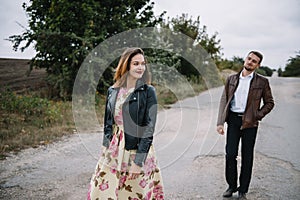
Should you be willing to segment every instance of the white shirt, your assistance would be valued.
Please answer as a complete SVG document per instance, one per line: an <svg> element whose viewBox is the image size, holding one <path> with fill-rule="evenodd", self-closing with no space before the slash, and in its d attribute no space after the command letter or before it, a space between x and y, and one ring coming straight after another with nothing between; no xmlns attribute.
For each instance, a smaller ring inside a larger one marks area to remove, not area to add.
<svg viewBox="0 0 300 200"><path fill-rule="evenodd" d="M237 88L234 94L233 100L231 102L231 111L234 112L240 113L244 113L247 103L248 96L250 85L250 83L253 77L253 72L247 76L242 76L242 71L240 74L238 87Z"/></svg>

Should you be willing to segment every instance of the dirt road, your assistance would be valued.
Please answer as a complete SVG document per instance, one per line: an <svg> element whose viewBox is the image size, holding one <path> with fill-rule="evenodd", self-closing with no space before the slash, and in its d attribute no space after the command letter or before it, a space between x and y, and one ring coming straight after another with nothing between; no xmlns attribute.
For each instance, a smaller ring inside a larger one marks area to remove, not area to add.
<svg viewBox="0 0 300 200"><path fill-rule="evenodd" d="M222 88L217 88L205 92L196 97L187 99L173 105L171 109L160 111L158 119L154 144L161 167L164 180L166 199L178 200L187 199L222 199L221 194L226 188L224 173L224 144L225 138L216 134L215 128L217 108ZM77 134L64 138L60 142L39 148L25 150L17 155L13 155L0 163L0 199L30 199L34 200L49 199L79 199L85 199L89 180L96 164L101 144L102 132L85 134ZM300 199L300 158L299 154L300 138L299 130L300 92L300 79L294 78L281 78L275 77L270 79L276 104L275 108L263 121L260 126L257 140L253 176L248 195L248 199L276 200L289 199Z"/></svg>

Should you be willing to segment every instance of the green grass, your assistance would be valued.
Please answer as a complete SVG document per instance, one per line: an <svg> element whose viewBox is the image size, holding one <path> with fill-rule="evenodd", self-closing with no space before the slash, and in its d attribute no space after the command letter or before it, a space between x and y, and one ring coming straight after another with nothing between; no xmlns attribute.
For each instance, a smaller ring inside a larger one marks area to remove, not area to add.
<svg viewBox="0 0 300 200"><path fill-rule="evenodd" d="M71 102L63 102L61 101L57 102L35 96L25 95L18 95L13 92L6 90L8 91L2 91L0 95L0 156L1 158L5 157L6 153L12 151L17 151L29 147L34 147L55 141L62 136L71 133L74 128L74 124L72 118Z"/></svg>
<svg viewBox="0 0 300 200"><path fill-rule="evenodd" d="M62 136L72 134L74 133L76 128L73 119L72 106L72 102L68 101L52 101L45 98L38 97L35 92L25 94L21 95L8 90L0 92L0 159L4 159L10 152L16 152L29 147L37 147L41 145L45 145L59 140ZM158 103L162 106L167 107L179 100L178 93L186 97L193 96L206 89L197 84L191 84L194 93L186 94L184 88L174 91L159 85L155 85L158 98ZM98 94L96 96L96 113L100 124L103 123L105 100L105 96Z"/></svg>

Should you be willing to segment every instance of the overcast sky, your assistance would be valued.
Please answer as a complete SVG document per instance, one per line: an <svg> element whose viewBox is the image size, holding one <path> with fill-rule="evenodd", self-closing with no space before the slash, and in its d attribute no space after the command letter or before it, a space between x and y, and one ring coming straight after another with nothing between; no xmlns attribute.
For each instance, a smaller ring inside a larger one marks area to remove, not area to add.
<svg viewBox="0 0 300 200"><path fill-rule="evenodd" d="M163 11L167 11L167 16L175 17L185 13L195 18L199 15L202 25L206 25L210 36L218 31L218 38L221 42L223 57L230 59L234 56L245 57L249 50L258 50L262 52L265 57L262 65L268 66L276 69L280 67L284 67L288 59L295 56L297 51L300 51L300 0L253 0L249 1L239 0L155 0L155 14L159 14ZM12 44L4 39L15 34L21 34L23 30L16 22L17 22L27 27L27 21L25 13L22 7L22 3L29 0L8 0L1 1L0 8L1 27L0 32L0 58L33 58L34 52L31 48L22 53L12 51Z"/></svg>
<svg viewBox="0 0 300 200"><path fill-rule="evenodd" d="M224 57L230 59L234 56L245 57L250 50L260 50L264 55L264 60L262 64L276 69L280 67L284 67L290 57L294 57L300 49L300 0L250 0L252 1L239 0L155 0L155 12L158 14L163 11L167 11L167 16L174 17L179 16L183 13L187 13L190 16L195 17L200 16L200 23L207 26L210 36L217 32L223 49Z"/></svg>
<svg viewBox="0 0 300 200"><path fill-rule="evenodd" d="M21 24L26 27L27 25L27 19L24 11L22 7L23 2L30 2L27 0L2 0L0 3L0 18L1 22L0 37L0 58L32 58L34 55L34 51L31 49L26 50L22 53L13 51L12 44L12 43L6 40L9 36L22 34L22 33L24 29L20 27L17 23L17 22Z"/></svg>

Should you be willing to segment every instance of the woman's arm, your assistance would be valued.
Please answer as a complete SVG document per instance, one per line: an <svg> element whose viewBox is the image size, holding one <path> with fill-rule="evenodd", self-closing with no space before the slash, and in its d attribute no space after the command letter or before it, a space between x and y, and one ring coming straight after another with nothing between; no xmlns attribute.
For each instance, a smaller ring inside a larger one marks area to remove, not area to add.
<svg viewBox="0 0 300 200"><path fill-rule="evenodd" d="M109 147L110 141L112 137L112 123L111 114L109 110L108 112L108 101L111 94L111 88L109 88L107 92L105 108L104 121L104 126L103 143L103 147L104 145L107 149Z"/></svg>
<svg viewBox="0 0 300 200"><path fill-rule="evenodd" d="M135 158L134 163L140 166L142 166L144 162L145 161L150 148L152 144L156 121L157 115L157 98L155 90L156 89L152 86L148 86L147 90L146 111L145 116L146 114L146 126L144 130L142 138L140 138L140 141L138 146L137 153Z"/></svg>

